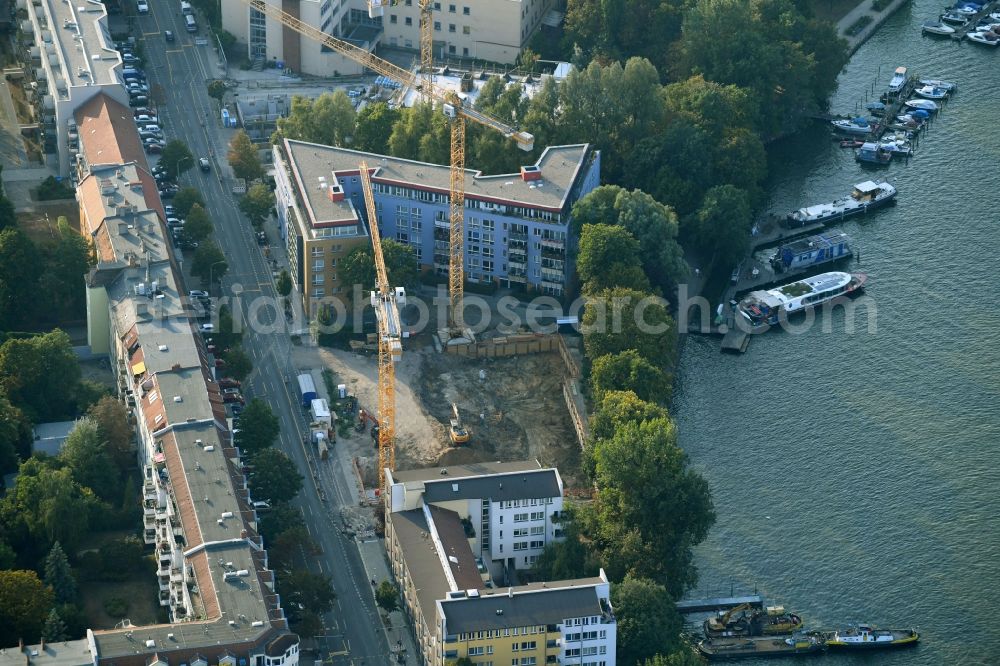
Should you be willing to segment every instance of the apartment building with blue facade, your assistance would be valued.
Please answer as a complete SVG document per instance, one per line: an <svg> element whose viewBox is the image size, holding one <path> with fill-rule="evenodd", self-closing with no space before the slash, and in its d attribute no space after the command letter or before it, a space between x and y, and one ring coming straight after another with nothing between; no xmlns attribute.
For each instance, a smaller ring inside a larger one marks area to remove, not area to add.
<svg viewBox="0 0 1000 666"><path fill-rule="evenodd" d="M571 246L570 213L574 203L599 185L600 153L587 144L548 147L534 164L522 167L519 173L488 176L472 169L466 171L465 249L465 277L471 283L489 283L562 297L572 274L569 256ZM449 167L287 139L274 147L277 206L281 228L321 226L325 237L334 236L336 227L363 230L366 215L358 164L363 160L369 165L382 237L406 243L414 249L423 270L447 276L449 257ZM313 298L308 280L300 284L306 301ZM304 246L296 252L308 262L310 254ZM310 236L298 230L300 239Z"/></svg>

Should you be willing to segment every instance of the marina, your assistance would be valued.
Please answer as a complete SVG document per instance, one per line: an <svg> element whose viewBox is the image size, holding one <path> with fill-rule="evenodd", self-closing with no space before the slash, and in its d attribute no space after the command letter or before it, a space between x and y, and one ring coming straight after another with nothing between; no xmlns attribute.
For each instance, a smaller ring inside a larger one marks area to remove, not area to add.
<svg viewBox="0 0 1000 666"><path fill-rule="evenodd" d="M921 78L956 82L960 90L920 137L919 154L907 164L892 162L891 182L899 189L898 205L836 224L863 253L863 270L873 277L866 299L879 308L870 331L864 314L850 320L839 313L829 319L829 327L757 336L739 360L719 354L719 340L689 336L684 346L673 407L684 449L713 486L719 519L707 542L695 552L704 589L754 586L803 616L807 627L838 627L841 623L869 619L890 628L918 625L918 647L859 654L830 647L814 662L842 666L864 663L894 666L995 663L1000 652L1000 634L988 581L1000 548L991 528L1000 512L1000 486L994 468L997 385L980 368L995 367L1000 336L994 316L980 311L996 284L993 256L1000 240L991 193L1000 189L995 163L1000 138L980 127L993 116L997 101L995 51L977 44L919 37L921 23L949 3L915 1L895 14L855 55L831 100L831 108L850 109L867 94L880 67L876 97L884 91L892 69L902 63ZM866 180L852 153L829 139L830 129L820 124L772 148L769 208L778 214L841 197L852 184ZM941 445L960 432L961 456L941 456ZM767 227L752 242L775 244ZM977 184L964 196L955 195L967 183ZM749 656L743 663L758 666L765 660ZM749 262L742 276L751 279Z"/></svg>

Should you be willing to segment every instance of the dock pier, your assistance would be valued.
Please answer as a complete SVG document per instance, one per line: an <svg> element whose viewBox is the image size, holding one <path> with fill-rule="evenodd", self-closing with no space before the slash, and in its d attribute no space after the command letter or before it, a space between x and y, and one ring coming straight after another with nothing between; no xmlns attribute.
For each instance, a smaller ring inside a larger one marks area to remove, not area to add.
<svg viewBox="0 0 1000 666"><path fill-rule="evenodd" d="M754 608L762 608L764 604L762 595L752 595L724 597L678 601L675 605L679 613L683 614L727 610L746 604Z"/></svg>
<svg viewBox="0 0 1000 666"><path fill-rule="evenodd" d="M982 18L987 16L995 10L1000 5L1000 1L995 0L992 2L988 2L984 4L979 12L971 17L964 25L955 28L955 32L949 37L953 40L960 41L964 40L966 36L978 23Z"/></svg>

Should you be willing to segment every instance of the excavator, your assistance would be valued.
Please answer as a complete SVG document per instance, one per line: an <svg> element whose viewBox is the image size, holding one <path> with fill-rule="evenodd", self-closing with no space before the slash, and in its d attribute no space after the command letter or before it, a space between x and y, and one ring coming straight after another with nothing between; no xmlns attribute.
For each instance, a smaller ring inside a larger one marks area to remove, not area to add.
<svg viewBox="0 0 1000 666"><path fill-rule="evenodd" d="M453 402L451 406L453 416L450 420L450 427L449 432L451 441L453 445L458 445L467 444L470 440L471 434L467 427L462 422L457 405Z"/></svg>
<svg viewBox="0 0 1000 666"><path fill-rule="evenodd" d="M707 637L740 636L750 634L750 619L746 613L752 609L751 604L745 603L704 621L704 630Z"/></svg>
<svg viewBox="0 0 1000 666"><path fill-rule="evenodd" d="M769 606L764 611L752 608L750 604L742 604L704 622L704 630L707 637L753 636L790 634L802 627L802 621L799 615L787 612L783 606Z"/></svg>

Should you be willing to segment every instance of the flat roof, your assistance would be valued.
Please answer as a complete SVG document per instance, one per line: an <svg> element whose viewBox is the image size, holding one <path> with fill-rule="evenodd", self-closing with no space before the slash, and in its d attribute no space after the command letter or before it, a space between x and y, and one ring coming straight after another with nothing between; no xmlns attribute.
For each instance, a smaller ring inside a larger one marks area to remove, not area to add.
<svg viewBox="0 0 1000 666"><path fill-rule="evenodd" d="M537 460L521 460L508 462L484 462L404 470L392 470L391 475L394 482L399 483L408 483L418 481L434 481L486 475L491 474L500 474L527 471L536 471L543 468Z"/></svg>
<svg viewBox="0 0 1000 666"><path fill-rule="evenodd" d="M325 192L319 188L318 178L357 177L359 164L363 159L373 171L372 182L420 189L446 195L450 194L450 167L347 149L285 139L284 145L293 169L310 206L325 210ZM472 169L466 169L466 198L503 205L527 206L561 213L590 153L588 144L547 147L535 164L540 174L538 180L524 181L519 173L488 176Z"/></svg>
<svg viewBox="0 0 1000 666"><path fill-rule="evenodd" d="M516 626L540 626L558 624L569 618L600 615L604 613L594 582L583 582L578 586L519 588L504 588L493 590L480 591L479 596L439 601L446 623L446 630L448 635Z"/></svg>
<svg viewBox="0 0 1000 666"><path fill-rule="evenodd" d="M60 0L39 0L51 20L49 31L65 65L63 73L69 86L89 86L101 84L119 83L114 68L121 65L121 56L114 48L107 26L107 10L99 0L79 0L75 2Z"/></svg>
<svg viewBox="0 0 1000 666"><path fill-rule="evenodd" d="M851 239L846 233L834 230L835 231L828 231L805 238L794 240L782 246L782 250L788 250L794 253L799 253L821 248L826 248L844 242L850 243Z"/></svg>
<svg viewBox="0 0 1000 666"><path fill-rule="evenodd" d="M432 623L434 604L440 599L445 598L450 590L449 583L443 571L440 559L431 538L431 534L422 509L415 509L406 511L386 513L386 520L392 523L393 531L401 549L409 576L416 587L417 600L425 617Z"/></svg>
<svg viewBox="0 0 1000 666"><path fill-rule="evenodd" d="M442 545L443 551L442 558L447 561L451 574L458 588L464 590L485 588L485 584L479 572L476 561L458 513L444 508L433 506L428 506L434 528Z"/></svg>
<svg viewBox="0 0 1000 666"><path fill-rule="evenodd" d="M529 471L461 478L444 479L424 482L424 501L431 503L459 499L490 499L494 501L505 501L519 499L536 499L558 497L562 496L558 473L554 468Z"/></svg>
<svg viewBox="0 0 1000 666"><path fill-rule="evenodd" d="M89 648L88 642L85 638L72 641L46 642L43 648L41 644L27 645L21 650L16 646L0 649L0 666L24 666L29 663L33 666L82 666L94 664Z"/></svg>

